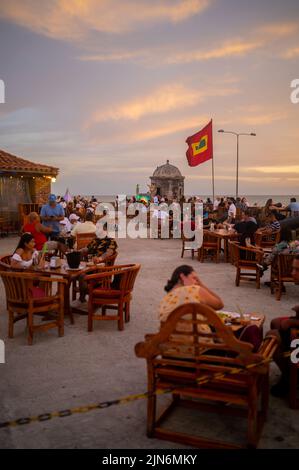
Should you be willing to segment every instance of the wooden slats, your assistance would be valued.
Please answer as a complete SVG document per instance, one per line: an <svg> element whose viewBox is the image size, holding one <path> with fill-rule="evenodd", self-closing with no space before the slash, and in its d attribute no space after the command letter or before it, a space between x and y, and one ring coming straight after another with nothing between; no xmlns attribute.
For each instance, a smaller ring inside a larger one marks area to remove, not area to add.
<svg viewBox="0 0 299 470"><path fill-rule="evenodd" d="M28 331L28 343L32 345L34 332L38 330L44 331L54 327L58 328L58 332L59 336L63 336L64 328L63 318L64 314L64 285L68 282L60 278L48 277L28 272L18 272L0 271L0 275L4 284L6 294L7 308L9 315L9 337L13 338L13 327L15 322L27 317ZM48 312L57 312L57 320L39 325L34 324L34 315L50 313ZM45 297L35 298L31 295L32 285L39 285L44 289ZM55 295L51 296L52 287L54 283L58 285L58 291Z"/></svg>
<svg viewBox="0 0 299 470"><path fill-rule="evenodd" d="M266 358L271 359L277 346L276 338L267 339L257 354L252 352L252 346L235 338L231 330L225 326L215 311L203 304L187 304L174 310L156 335L148 335L145 342L135 345L136 356L147 359L148 371L148 414L147 431L149 436L168 438L189 445L207 445L213 447L227 447L226 443L195 437L182 432L173 433L161 428L162 421L169 413L168 408L160 419L156 418L157 397L153 397L152 393L157 389L172 390L173 400L169 409L173 408L187 397L190 407L195 404L194 399L202 401L202 407L206 404L209 411L213 411L213 402L215 402L215 413L219 410L218 402L229 412L228 404L232 404L247 411L248 425L247 444L255 448L266 416L268 402L268 387L269 363L262 363ZM182 331L177 335L178 326L184 316L191 313L192 317L188 324L193 329L189 332ZM199 331L199 326L207 323L213 332L208 339L204 333ZM203 340L214 339L214 344L204 345ZM261 395L262 409L258 411L259 396ZM236 415L236 408L232 408L232 414ZM253 364L259 364L253 368L247 368ZM184 345L182 338L187 339Z"/></svg>

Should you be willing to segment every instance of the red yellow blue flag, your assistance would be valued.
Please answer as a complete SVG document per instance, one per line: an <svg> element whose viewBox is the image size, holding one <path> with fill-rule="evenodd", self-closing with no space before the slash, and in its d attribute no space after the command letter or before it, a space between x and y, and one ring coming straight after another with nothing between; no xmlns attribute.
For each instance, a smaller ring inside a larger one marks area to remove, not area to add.
<svg viewBox="0 0 299 470"><path fill-rule="evenodd" d="M187 158L189 166L196 166L209 160L213 158L213 147L212 124L212 119L204 128L195 134L187 138L186 142L189 147L186 153Z"/></svg>

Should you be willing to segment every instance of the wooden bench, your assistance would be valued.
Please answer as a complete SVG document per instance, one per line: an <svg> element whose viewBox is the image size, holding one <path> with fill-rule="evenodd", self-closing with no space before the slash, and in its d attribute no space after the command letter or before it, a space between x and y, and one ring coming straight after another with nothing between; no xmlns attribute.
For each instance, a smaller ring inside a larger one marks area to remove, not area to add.
<svg viewBox="0 0 299 470"><path fill-rule="evenodd" d="M252 352L253 346L236 338L230 328L226 327L215 311L208 306L194 303L179 307L172 312L157 334L147 335L145 341L135 346L135 352L138 357L146 359L148 380L147 431L148 436L200 447L228 448L239 447L234 444L188 434L186 429L182 432L162 427L163 420L179 405L189 408L193 408L221 414L246 417L247 421L247 447L256 447L267 415L269 392L269 363L277 347L277 337L267 337L256 354ZM165 391L171 391L172 402L157 419L157 404L159 393ZM261 398L261 409L257 406Z"/></svg>

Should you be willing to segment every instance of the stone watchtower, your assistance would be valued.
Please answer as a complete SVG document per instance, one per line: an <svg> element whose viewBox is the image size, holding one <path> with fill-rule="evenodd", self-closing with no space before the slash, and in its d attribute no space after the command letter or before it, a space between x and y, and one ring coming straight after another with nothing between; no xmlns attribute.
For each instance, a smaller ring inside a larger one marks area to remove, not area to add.
<svg viewBox="0 0 299 470"><path fill-rule="evenodd" d="M162 197L166 197L171 200L174 198L180 199L184 194L184 177L176 166L170 164L168 159L165 165L157 167L152 176L150 177L152 185L156 187L156 194Z"/></svg>

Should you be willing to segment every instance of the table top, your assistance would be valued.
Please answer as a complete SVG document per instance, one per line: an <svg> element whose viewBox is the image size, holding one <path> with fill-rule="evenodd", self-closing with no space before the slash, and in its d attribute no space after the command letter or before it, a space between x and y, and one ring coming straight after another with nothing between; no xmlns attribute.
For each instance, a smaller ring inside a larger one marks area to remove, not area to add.
<svg viewBox="0 0 299 470"><path fill-rule="evenodd" d="M67 264L66 260L61 260L62 263L60 267L56 268L50 268L49 263L46 263L44 268L37 267L37 266L33 268L33 271L42 274L50 274L60 276L67 279L74 279L86 272L91 268L95 266L94 263L80 262L80 265L78 269L70 269ZM96 266L104 266L104 263L101 263Z"/></svg>
<svg viewBox="0 0 299 470"><path fill-rule="evenodd" d="M255 325L259 327L261 329L263 325L265 320L265 315L254 312L247 313L249 314L249 321L242 321L240 314L236 312L232 312L218 311L219 314L223 313L223 314L227 313L228 322L225 321L225 319L224 314L222 318L225 324L230 327L233 331L237 331L245 326L251 325ZM236 317L234 318L233 318L231 322L229 321L230 313L234 316Z"/></svg>
<svg viewBox="0 0 299 470"><path fill-rule="evenodd" d="M206 231L210 234L218 237L225 238L238 238L239 234L233 230L227 231L229 230L223 229L215 229L214 231L208 230Z"/></svg>

